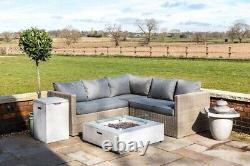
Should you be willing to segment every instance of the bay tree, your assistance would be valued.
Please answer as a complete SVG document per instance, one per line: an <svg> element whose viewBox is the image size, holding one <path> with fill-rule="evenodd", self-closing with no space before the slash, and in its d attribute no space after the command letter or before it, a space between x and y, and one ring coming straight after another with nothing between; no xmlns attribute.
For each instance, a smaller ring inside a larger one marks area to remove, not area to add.
<svg viewBox="0 0 250 166"><path fill-rule="evenodd" d="M51 58L52 44L52 40L48 33L44 30L39 29L35 28L32 28L25 30L20 33L19 46L22 51L26 54L27 54L29 58L35 62L37 74L37 90L38 98L42 97L41 96L41 88L40 77L39 64L42 62L44 62Z"/></svg>

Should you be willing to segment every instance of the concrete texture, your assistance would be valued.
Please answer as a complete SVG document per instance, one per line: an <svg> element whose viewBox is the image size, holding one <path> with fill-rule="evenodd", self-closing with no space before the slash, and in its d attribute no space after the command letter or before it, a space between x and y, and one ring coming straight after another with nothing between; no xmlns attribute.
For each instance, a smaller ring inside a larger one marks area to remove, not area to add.
<svg viewBox="0 0 250 166"><path fill-rule="evenodd" d="M122 154L118 154L110 152L104 152L101 148L83 141L78 137L72 137L68 140L47 144L42 143L32 138L28 135L19 135L0 138L0 166L51 166L56 165L65 166L88 166L92 165L99 166L134 166L141 165L139 166L147 165L158 166L162 165L167 166L206 166L227 166L250 165L250 157L249 144L247 143L236 141L229 141L225 142L212 140L208 133L204 133L197 135L193 135L180 139L176 139L166 136L164 141L150 146L144 156L140 156L137 152Z"/></svg>

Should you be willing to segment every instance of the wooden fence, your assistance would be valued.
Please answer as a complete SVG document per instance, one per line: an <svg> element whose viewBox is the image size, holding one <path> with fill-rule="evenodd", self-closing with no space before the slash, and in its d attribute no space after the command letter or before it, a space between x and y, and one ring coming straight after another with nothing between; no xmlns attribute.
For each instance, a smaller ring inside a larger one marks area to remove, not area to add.
<svg viewBox="0 0 250 166"><path fill-rule="evenodd" d="M237 59L250 59L250 44L246 44L230 45L221 44L215 45L190 45L186 46L180 45L175 45L153 46L148 46L126 47L92 47L70 48L53 48L53 54L76 55L111 55L132 56L155 57L174 57L197 58L214 58ZM18 47L12 47L0 47L0 54L22 54Z"/></svg>

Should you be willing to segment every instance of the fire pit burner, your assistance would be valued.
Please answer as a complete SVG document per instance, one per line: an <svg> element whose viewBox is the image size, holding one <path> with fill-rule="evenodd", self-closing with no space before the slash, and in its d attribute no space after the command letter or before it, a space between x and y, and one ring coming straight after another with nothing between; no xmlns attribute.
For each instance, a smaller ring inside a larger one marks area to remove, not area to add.
<svg viewBox="0 0 250 166"><path fill-rule="evenodd" d="M125 129L137 126L138 126L140 125L132 122L120 122L118 123L109 123L108 126L109 127L117 129Z"/></svg>

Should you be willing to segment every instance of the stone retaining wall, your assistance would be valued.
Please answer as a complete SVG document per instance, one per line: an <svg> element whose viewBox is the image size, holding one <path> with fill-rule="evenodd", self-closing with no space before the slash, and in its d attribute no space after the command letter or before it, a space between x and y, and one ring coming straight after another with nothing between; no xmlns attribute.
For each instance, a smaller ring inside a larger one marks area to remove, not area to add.
<svg viewBox="0 0 250 166"><path fill-rule="evenodd" d="M37 98L37 93L28 93L26 94L22 94L10 96L4 96L0 97L0 135L29 129L28 128L28 120L29 114L32 110L33 100ZM235 93L231 92L223 91L208 89L202 89L209 92L211 96L211 106L215 105L216 100L223 99L228 101L230 107L236 108L236 111L240 112L241 117L234 120L234 131L250 134L250 95L248 94ZM47 92L42 92L42 96L46 98Z"/></svg>
<svg viewBox="0 0 250 166"><path fill-rule="evenodd" d="M233 130L239 132L250 134L250 103L240 101L236 101L232 100L224 99L225 100L229 103L229 107L231 107L235 108L236 111L240 113L240 118L236 118L234 121L234 123ZM219 99L217 98L211 98L211 105L214 106L216 101Z"/></svg>
<svg viewBox="0 0 250 166"><path fill-rule="evenodd" d="M203 89L209 92L211 96L211 106L214 106L216 101L220 99L226 100L229 103L229 107L231 107L235 109L236 111L240 113L240 118L236 118L234 121L234 123L233 130L239 132L250 134L250 94L235 93L233 92L223 91L208 89Z"/></svg>

